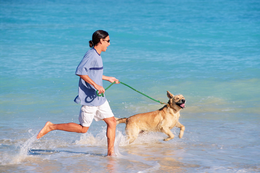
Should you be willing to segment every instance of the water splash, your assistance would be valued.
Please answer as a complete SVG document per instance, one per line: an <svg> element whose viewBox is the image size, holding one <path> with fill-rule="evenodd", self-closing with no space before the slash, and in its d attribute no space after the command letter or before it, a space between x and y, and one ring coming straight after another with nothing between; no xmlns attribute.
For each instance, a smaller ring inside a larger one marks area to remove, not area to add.
<svg viewBox="0 0 260 173"><path fill-rule="evenodd" d="M103 129L102 131L95 136L93 134L89 133L88 133L81 135L80 139L75 141L75 144L78 145L96 146L106 146L107 144L106 129ZM115 151L116 155L118 156L122 156L119 151L119 146L124 146L128 144L128 141L127 141L125 136L123 135L121 131L117 130L116 132L115 145L114 143Z"/></svg>
<svg viewBox="0 0 260 173"><path fill-rule="evenodd" d="M121 157L122 157L122 156L119 151L119 147L121 143L125 143L126 140L124 135L119 131L117 131L116 136L115 142L115 146L114 147L116 156Z"/></svg>
<svg viewBox="0 0 260 173"><path fill-rule="evenodd" d="M35 142L37 140L36 135L37 137L37 133L35 134L24 143L20 146L20 150L18 154L14 156L13 161L12 159L11 164L18 164L20 163L28 157L28 152L30 147L31 148L33 142ZM27 131L30 133L31 133L31 130Z"/></svg>

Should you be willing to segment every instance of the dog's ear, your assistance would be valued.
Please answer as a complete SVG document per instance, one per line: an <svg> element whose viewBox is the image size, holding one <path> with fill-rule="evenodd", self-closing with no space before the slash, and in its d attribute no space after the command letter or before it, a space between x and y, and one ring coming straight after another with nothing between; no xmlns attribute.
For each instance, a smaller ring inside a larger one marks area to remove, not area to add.
<svg viewBox="0 0 260 173"><path fill-rule="evenodd" d="M170 99L174 97L173 93L172 95L168 90L167 93L167 97Z"/></svg>

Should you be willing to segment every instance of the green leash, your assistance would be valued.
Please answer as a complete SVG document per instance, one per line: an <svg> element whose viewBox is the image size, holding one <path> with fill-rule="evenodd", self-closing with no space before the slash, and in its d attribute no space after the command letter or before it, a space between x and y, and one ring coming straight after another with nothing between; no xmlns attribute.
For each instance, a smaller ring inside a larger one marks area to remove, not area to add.
<svg viewBox="0 0 260 173"><path fill-rule="evenodd" d="M161 102L158 100L152 98L141 92L126 84L122 82L119 82L122 84L137 92L143 95L144 96L145 96L150 99L161 104L165 104L167 103ZM108 86L105 90L107 90L114 84L116 83L114 82ZM100 96L104 97L104 94L103 93L99 94L98 95L98 91L96 91L97 95Z"/></svg>

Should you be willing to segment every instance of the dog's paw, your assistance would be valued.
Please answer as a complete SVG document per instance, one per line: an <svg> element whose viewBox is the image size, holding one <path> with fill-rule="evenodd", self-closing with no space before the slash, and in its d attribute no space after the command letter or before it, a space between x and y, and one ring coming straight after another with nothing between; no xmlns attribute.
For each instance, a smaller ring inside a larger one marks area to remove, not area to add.
<svg viewBox="0 0 260 173"><path fill-rule="evenodd" d="M164 141L168 141L174 138L165 138Z"/></svg>
<svg viewBox="0 0 260 173"><path fill-rule="evenodd" d="M184 133L182 132L180 132L179 137L180 138L182 138Z"/></svg>

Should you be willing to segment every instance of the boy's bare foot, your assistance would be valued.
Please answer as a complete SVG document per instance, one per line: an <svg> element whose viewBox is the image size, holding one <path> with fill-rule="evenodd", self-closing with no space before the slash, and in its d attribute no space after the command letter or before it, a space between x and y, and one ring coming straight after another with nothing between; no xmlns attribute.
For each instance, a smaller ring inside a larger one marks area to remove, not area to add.
<svg viewBox="0 0 260 173"><path fill-rule="evenodd" d="M49 132L51 131L51 130L50 126L54 124L49 121L48 122L47 121L45 125L38 134L37 137L37 139L39 139L45 135Z"/></svg>
<svg viewBox="0 0 260 173"><path fill-rule="evenodd" d="M118 156L114 153L116 152L108 152L107 156L115 157Z"/></svg>

